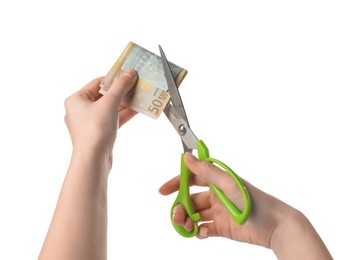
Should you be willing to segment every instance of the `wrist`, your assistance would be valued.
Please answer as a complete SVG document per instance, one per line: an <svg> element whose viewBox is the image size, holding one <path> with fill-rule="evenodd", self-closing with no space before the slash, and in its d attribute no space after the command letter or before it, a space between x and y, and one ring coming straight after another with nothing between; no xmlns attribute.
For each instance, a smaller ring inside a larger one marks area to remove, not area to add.
<svg viewBox="0 0 339 260"><path fill-rule="evenodd" d="M300 230L303 226L303 222L305 221L304 217L302 213L293 208L288 208L290 209L280 212L274 232L272 233L271 242L271 248L277 256L281 254L291 242L293 238L294 239L292 234L297 233L298 235L301 231Z"/></svg>
<svg viewBox="0 0 339 260"><path fill-rule="evenodd" d="M98 174L99 173L107 177L112 167L112 151L106 151L103 149L99 149L91 147L92 148L86 147L74 147L72 152L71 165L77 165L77 167L92 169Z"/></svg>
<svg viewBox="0 0 339 260"><path fill-rule="evenodd" d="M311 223L303 213L291 207L280 216L278 224L272 236L271 243L271 247L278 259L332 259L325 245Z"/></svg>

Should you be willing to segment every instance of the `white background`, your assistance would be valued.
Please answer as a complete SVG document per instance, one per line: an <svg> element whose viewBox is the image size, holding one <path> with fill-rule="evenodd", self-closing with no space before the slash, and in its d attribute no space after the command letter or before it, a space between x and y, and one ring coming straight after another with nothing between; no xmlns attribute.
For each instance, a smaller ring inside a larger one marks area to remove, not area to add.
<svg viewBox="0 0 339 260"><path fill-rule="evenodd" d="M160 43L170 60L187 69L188 73L180 88L192 129L209 147L212 156L226 162L241 176L260 188L301 210L311 221L335 258L339 257L337 237L339 230L337 209L339 192L336 183L339 171L338 75L339 63L339 9L337 1L192 1L174 0L165 2L157 1L46 1L2 0L0 4L0 82L1 90L0 113L1 126L0 145L0 259L36 259L47 231L70 158L71 144L64 122L64 99L95 77L105 75L130 40L157 54ZM120 130L114 150L114 164L109 181L109 259L130 259L138 257L150 259L211 259L217 257L228 259L275 259L274 254L268 249L219 238L204 240L182 238L173 230L168 213L176 195L162 197L157 190L166 181L179 173L181 142L164 115L157 120L139 115Z"/></svg>

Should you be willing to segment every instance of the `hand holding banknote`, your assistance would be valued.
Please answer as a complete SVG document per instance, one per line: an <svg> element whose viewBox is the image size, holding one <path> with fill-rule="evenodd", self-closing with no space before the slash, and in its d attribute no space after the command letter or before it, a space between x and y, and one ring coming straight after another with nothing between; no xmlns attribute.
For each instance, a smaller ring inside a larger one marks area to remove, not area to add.
<svg viewBox="0 0 339 260"><path fill-rule="evenodd" d="M170 99L170 94L166 91L168 90L161 59L159 56L143 48L132 42L130 42L107 74L105 78L100 85L100 93L105 94L110 88L117 76L122 71L132 68L138 72L138 80L136 86L128 92L123 101L123 105L136 111L144 114L153 118L158 118ZM182 82L188 71L172 63L170 63L171 69L176 82L177 86Z"/></svg>
<svg viewBox="0 0 339 260"><path fill-rule="evenodd" d="M111 89L103 96L98 92L100 83L104 78L98 78L93 80L73 95L66 99L65 104L66 112L65 121L70 133L71 138L74 149L86 149L105 156L111 153L116 136L117 128L126 122L137 113L121 105L123 99L127 92L134 86L137 79L137 75L133 68L122 73L115 81Z"/></svg>
<svg viewBox="0 0 339 260"><path fill-rule="evenodd" d="M136 83L137 75L134 70L127 70L118 77L114 82L111 89L103 97L99 92L99 85L103 78L94 79L81 89L65 100L65 106L66 110L65 121L71 137L73 148L71 160L60 194L57 205L38 260L51 259L107 259L107 187L108 177L112 164L112 150L116 136L117 128L130 119L137 113L120 105L125 95Z"/></svg>

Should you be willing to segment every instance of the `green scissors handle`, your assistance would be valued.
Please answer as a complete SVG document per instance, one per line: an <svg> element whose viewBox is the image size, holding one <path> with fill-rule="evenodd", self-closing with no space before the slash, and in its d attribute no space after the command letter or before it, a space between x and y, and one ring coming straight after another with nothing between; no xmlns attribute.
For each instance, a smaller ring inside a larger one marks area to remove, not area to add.
<svg viewBox="0 0 339 260"><path fill-rule="evenodd" d="M181 164L180 185L178 194L176 199L171 209L171 217L172 223L177 232L184 237L192 237L197 235L198 231L198 222L201 217L199 213L195 213L194 207L193 207L189 191L190 177L190 172L188 168L184 162L184 153L181 156ZM216 164L223 168L233 179L239 188L242 194L244 201L244 207L243 211L239 210L229 198L217 187L211 183L207 183L210 188L216 195L221 202L228 211L236 223L240 224L244 224L248 218L251 211L251 202L249 194L245 186L242 181L232 169L222 162L216 159L209 157L209 151L207 147L202 140L198 140L197 143L198 158L205 161ZM174 223L173 218L174 208L179 204L183 205L189 218L193 221L194 227L191 232L187 231L182 225L178 225Z"/></svg>

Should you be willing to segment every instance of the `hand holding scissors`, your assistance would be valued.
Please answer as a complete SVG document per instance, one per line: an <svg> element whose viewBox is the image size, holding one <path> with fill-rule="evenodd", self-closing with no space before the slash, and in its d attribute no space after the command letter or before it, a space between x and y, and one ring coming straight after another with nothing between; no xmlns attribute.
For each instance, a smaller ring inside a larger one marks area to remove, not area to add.
<svg viewBox="0 0 339 260"><path fill-rule="evenodd" d="M198 225L197 223L200 219L200 214L195 212L191 199L189 191L190 177L190 172L184 161L184 154L188 152L192 153L193 150L197 150L198 158L205 161L219 165L222 168L231 176L241 191L244 201L244 208L241 212L230 199L217 187L211 183L207 183L211 189L229 212L236 223L241 224L245 223L251 211L251 202L249 194L245 186L239 177L234 172L232 169L222 162L209 156L209 150L202 140L198 139L190 128L184 107L171 70L168 61L160 45L159 47L166 80L171 98L169 103L164 110L167 117L181 138L183 145L184 152L181 156L181 161L180 184L178 195L171 209L171 217L173 226L179 234L185 237L192 237L196 235L198 231ZM178 225L174 223L172 218L174 208L180 203L185 209L189 218L193 221L194 227L191 232L187 231L182 225Z"/></svg>

